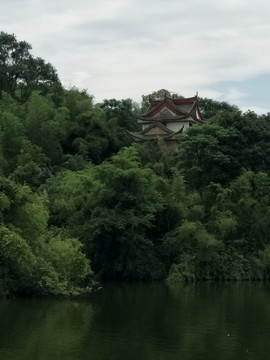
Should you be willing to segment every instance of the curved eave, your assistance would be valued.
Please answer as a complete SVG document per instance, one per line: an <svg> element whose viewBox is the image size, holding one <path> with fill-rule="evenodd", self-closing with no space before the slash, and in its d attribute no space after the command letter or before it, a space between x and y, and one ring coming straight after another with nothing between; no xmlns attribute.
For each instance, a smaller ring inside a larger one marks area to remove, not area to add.
<svg viewBox="0 0 270 360"><path fill-rule="evenodd" d="M182 98L184 97L178 98L172 98L168 96L165 94L163 98L164 99L154 100L156 99L151 99L151 96L149 96L149 104L148 108L143 115L143 116L147 116L149 114L157 111L158 109L166 104L170 106L176 110L181 110L178 108L182 106L180 105L190 105L190 107L194 107L193 106L198 104L198 95L196 94L195 96L187 98Z"/></svg>
<svg viewBox="0 0 270 360"><path fill-rule="evenodd" d="M136 142L140 142L153 140L157 140L159 138L166 140L178 140L175 137L176 134L168 135L154 134L156 135L146 135L142 137L132 136L131 136L134 141Z"/></svg>
<svg viewBox="0 0 270 360"><path fill-rule="evenodd" d="M188 117L192 116L190 115L186 116L186 115L182 117L178 116L179 117L165 117L147 118L140 118L142 119L138 120L138 123L147 123L154 122L152 123L159 122L177 122L181 121L188 120Z"/></svg>
<svg viewBox="0 0 270 360"><path fill-rule="evenodd" d="M173 133L173 131L169 129L165 126L159 122L154 122L151 124L146 128L140 132L143 136L145 134L150 130L155 127L157 127L164 131L165 133L169 134L169 135Z"/></svg>
<svg viewBox="0 0 270 360"><path fill-rule="evenodd" d="M143 140L144 136L140 135L140 133L131 132L127 130L125 130L128 135L136 142L144 141Z"/></svg>
<svg viewBox="0 0 270 360"><path fill-rule="evenodd" d="M174 136L175 136L183 132L184 128L184 124L179 131L178 129L178 131L173 133L173 134L167 136L166 139L170 139L170 138L175 140Z"/></svg>
<svg viewBox="0 0 270 360"><path fill-rule="evenodd" d="M137 122L140 124L144 124L161 123L173 123L184 122L188 122L195 123L202 122L201 120L195 119L194 120L194 116L190 114L189 117L179 118L175 119L169 118L164 118L160 119L156 118L141 120Z"/></svg>
<svg viewBox="0 0 270 360"><path fill-rule="evenodd" d="M139 133L134 133L127 131L128 135L136 142L140 142L152 140L157 140L155 139L161 138L165 140L177 140L176 135L177 135L183 132L184 126L184 124L181 129L178 131L174 133L170 134L159 134L147 135L143 135Z"/></svg>

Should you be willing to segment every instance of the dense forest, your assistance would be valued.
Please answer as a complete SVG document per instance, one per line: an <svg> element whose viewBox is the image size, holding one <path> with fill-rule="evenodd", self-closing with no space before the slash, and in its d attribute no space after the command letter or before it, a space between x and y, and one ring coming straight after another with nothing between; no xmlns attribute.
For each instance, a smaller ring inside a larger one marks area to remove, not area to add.
<svg viewBox="0 0 270 360"><path fill-rule="evenodd" d="M95 104L93 96L76 88L64 89L52 65L31 55L31 45L17 41L16 36L0 32L0 294L37 295L68 295L90 290L93 279L160 280L175 282L203 280L235 280L270 279L270 115L258 115L250 111L243 113L234 105L205 98L200 98L200 108L206 123L202 126L194 126L179 136L179 152L167 151L162 141L146 143L142 145L133 144L125 130L137 130L135 114L143 113L147 107L147 96L143 96L140 105L129 99L119 100L111 99ZM161 95L159 90L151 96Z"/></svg>

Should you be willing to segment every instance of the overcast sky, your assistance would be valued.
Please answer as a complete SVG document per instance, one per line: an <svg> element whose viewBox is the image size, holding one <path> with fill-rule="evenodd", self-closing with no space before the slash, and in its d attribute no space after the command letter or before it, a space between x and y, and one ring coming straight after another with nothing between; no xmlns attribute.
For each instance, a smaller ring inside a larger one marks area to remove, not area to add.
<svg viewBox="0 0 270 360"><path fill-rule="evenodd" d="M187 97L194 96L197 90L200 97L206 97L236 105L244 111L251 109L258 113L270 113L270 1L250 0L110 0L103 1L84 0L0 0L0 30L9 33L14 33L18 40L25 40L33 46L32 54L41 57L55 67L64 86L69 87L75 86L81 89L87 89L88 93L94 96L96 102L111 98L122 99L129 98L139 102L142 96L163 88Z"/></svg>

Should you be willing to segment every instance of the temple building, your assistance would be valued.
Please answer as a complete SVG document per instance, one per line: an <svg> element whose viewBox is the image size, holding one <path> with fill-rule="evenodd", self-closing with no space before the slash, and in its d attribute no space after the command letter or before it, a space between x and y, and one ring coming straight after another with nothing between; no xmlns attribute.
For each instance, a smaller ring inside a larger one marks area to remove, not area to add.
<svg viewBox="0 0 270 360"><path fill-rule="evenodd" d="M184 131L189 127L195 124L203 124L202 116L198 104L198 95L190 98L171 98L165 95L163 99L159 100L149 98L149 107L145 114L136 117L138 123L142 126L141 131L137 132L128 132L129 134L135 142L143 142L160 138L164 139L167 149L174 150L178 150L178 143L176 135Z"/></svg>

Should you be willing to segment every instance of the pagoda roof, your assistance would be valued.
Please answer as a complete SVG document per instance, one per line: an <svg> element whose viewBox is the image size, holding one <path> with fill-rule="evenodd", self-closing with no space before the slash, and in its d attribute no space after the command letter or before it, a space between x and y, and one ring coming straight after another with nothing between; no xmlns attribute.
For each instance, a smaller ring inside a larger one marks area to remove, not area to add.
<svg viewBox="0 0 270 360"><path fill-rule="evenodd" d="M176 135L183 132L185 129L194 124L203 124L203 120L198 103L198 96L187 98L172 98L165 95L163 99L153 99L149 98L149 108L144 114L135 116L138 123L143 125L143 129L138 132L127 132L134 142L141 142L155 140L159 138L164 139L165 142L169 142L173 141L177 143L178 140Z"/></svg>
<svg viewBox="0 0 270 360"><path fill-rule="evenodd" d="M172 131L163 126L161 126L162 129L166 128L166 133L162 134L147 134L147 133L150 129L150 127L152 128L156 126L160 126L160 123L159 125L155 124L152 124L151 126L144 130L145 131L137 132L131 132L127 130L126 131L131 138L136 142L139 142L147 140L153 140L158 138L162 138L165 140L174 140L176 139L175 136L183 132L184 126L184 124L179 131L175 132Z"/></svg>
<svg viewBox="0 0 270 360"><path fill-rule="evenodd" d="M188 116L176 116L172 118L168 117L160 118L150 118L152 117L145 118L137 117L137 120L139 124L162 123L165 123L170 122L170 123L182 121L180 122L191 122L195 123L197 122L193 115L192 114L188 114Z"/></svg>
<svg viewBox="0 0 270 360"><path fill-rule="evenodd" d="M159 100L149 99L149 107L145 114L138 116L136 116L138 120L145 121L172 121L174 120L179 121L191 116L195 121L201 123L203 122L202 118L198 104L198 99L197 95L193 97L187 98L171 98L165 95L163 99Z"/></svg>
<svg viewBox="0 0 270 360"><path fill-rule="evenodd" d="M150 125L145 129L140 132L141 134L146 135L151 129L159 127L158 128L163 131L165 132L163 133L170 134L174 134L174 132L173 131L169 129L161 123L159 122L152 122L152 124Z"/></svg>

